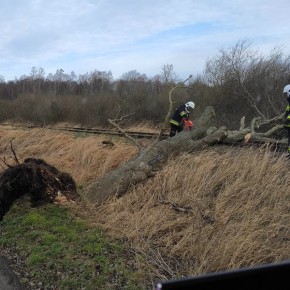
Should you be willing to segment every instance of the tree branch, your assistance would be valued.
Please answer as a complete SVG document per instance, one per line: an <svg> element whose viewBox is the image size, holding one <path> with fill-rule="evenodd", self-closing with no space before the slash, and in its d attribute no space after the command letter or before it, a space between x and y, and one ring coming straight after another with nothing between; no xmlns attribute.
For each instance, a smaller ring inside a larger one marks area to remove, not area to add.
<svg viewBox="0 0 290 290"><path fill-rule="evenodd" d="M157 138L160 140L162 135L167 128L169 121L170 118L172 114L173 110L173 103L174 103L172 98L172 94L174 90L183 86L188 80L192 78L192 75L190 75L187 79L182 82L178 83L177 85L173 87L171 85L171 89L170 89L168 98L169 100L169 108L166 116L165 117L164 122L161 129L159 134Z"/></svg>
<svg viewBox="0 0 290 290"><path fill-rule="evenodd" d="M123 136L130 140L132 143L133 144L137 147L139 151L143 148L142 147L135 139L130 136L121 128L112 120L110 119L108 119L109 123L113 125L116 129L117 128L118 131L123 134Z"/></svg>

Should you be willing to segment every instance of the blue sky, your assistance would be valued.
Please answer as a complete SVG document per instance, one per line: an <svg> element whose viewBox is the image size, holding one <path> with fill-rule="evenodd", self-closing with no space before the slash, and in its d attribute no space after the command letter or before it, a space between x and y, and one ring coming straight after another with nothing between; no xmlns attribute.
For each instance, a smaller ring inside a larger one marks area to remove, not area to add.
<svg viewBox="0 0 290 290"><path fill-rule="evenodd" d="M290 31L289 18L290 4L289 0L159 0L24 0L1 0L0 19L0 74L6 81L30 74L32 67L43 68L47 74L55 73L58 68L69 74L73 71L78 75L96 70L101 71L112 72L114 79L118 78L124 73L134 70L150 77L160 74L162 65L173 64L175 73L182 79L204 71L206 60L218 54L219 49L234 46L238 41L246 39L252 43L251 47L268 56L275 47L281 47L286 55L290 54Z"/></svg>

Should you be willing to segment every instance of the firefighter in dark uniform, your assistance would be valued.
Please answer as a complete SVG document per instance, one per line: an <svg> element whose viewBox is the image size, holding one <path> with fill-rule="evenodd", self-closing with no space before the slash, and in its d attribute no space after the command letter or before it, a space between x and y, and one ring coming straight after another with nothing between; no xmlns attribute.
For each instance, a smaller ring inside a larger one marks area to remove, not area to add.
<svg viewBox="0 0 290 290"><path fill-rule="evenodd" d="M287 99L288 105L286 107L284 119L285 119L284 126L284 128L286 128L288 132L288 150L287 148L288 153L286 157L289 158L290 156L290 84L289 84L285 86L283 90L283 94Z"/></svg>
<svg viewBox="0 0 290 290"><path fill-rule="evenodd" d="M176 135L176 132L181 132L183 129L183 123L184 119L188 119L189 117L190 111L192 111L193 110L195 106L194 102L190 101L178 107L172 117L170 121L170 127L171 125L170 133L170 137L172 137Z"/></svg>

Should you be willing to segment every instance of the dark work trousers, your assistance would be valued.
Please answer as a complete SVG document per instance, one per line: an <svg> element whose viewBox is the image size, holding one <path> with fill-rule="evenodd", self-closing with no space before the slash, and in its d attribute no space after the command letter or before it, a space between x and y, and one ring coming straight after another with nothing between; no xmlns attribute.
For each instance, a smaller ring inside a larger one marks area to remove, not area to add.
<svg viewBox="0 0 290 290"><path fill-rule="evenodd" d="M290 155L290 127L287 127L288 137L288 152Z"/></svg>
<svg viewBox="0 0 290 290"><path fill-rule="evenodd" d="M176 135L176 132L178 132L178 133L182 131L183 130L183 126L177 126L173 124L171 124L170 135L170 137L172 137Z"/></svg>

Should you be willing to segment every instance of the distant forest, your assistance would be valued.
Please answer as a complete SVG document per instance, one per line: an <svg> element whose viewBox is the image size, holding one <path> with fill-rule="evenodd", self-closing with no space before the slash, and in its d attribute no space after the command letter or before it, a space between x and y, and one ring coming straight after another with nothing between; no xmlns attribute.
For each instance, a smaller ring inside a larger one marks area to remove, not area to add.
<svg viewBox="0 0 290 290"><path fill-rule="evenodd" d="M156 125L163 122L169 106L168 95L170 90L184 80L179 80L172 64L167 64L160 68L160 73L151 78L135 70L124 73L120 79L114 80L110 71L101 71L95 70L78 76L73 72L66 74L62 69L58 69L55 74L46 75L43 68L32 67L29 77L25 75L5 83L5 78L0 76L0 121L30 122L41 125L65 122L87 126L109 126L108 119L121 119L124 124L129 124L149 121ZM265 56L253 50L249 41L243 40L228 49L220 49L216 56L206 62L204 71L201 75L192 76L186 84L174 91L173 97L176 107L185 101L192 100L197 104L192 116L193 121L198 118L206 106L213 106L215 110L217 125L224 125L231 129L238 129L240 119L245 116L247 125L256 116L267 120L283 113L287 103L282 94L283 87L290 82L290 56L285 54L281 48L274 48L269 55Z"/></svg>

